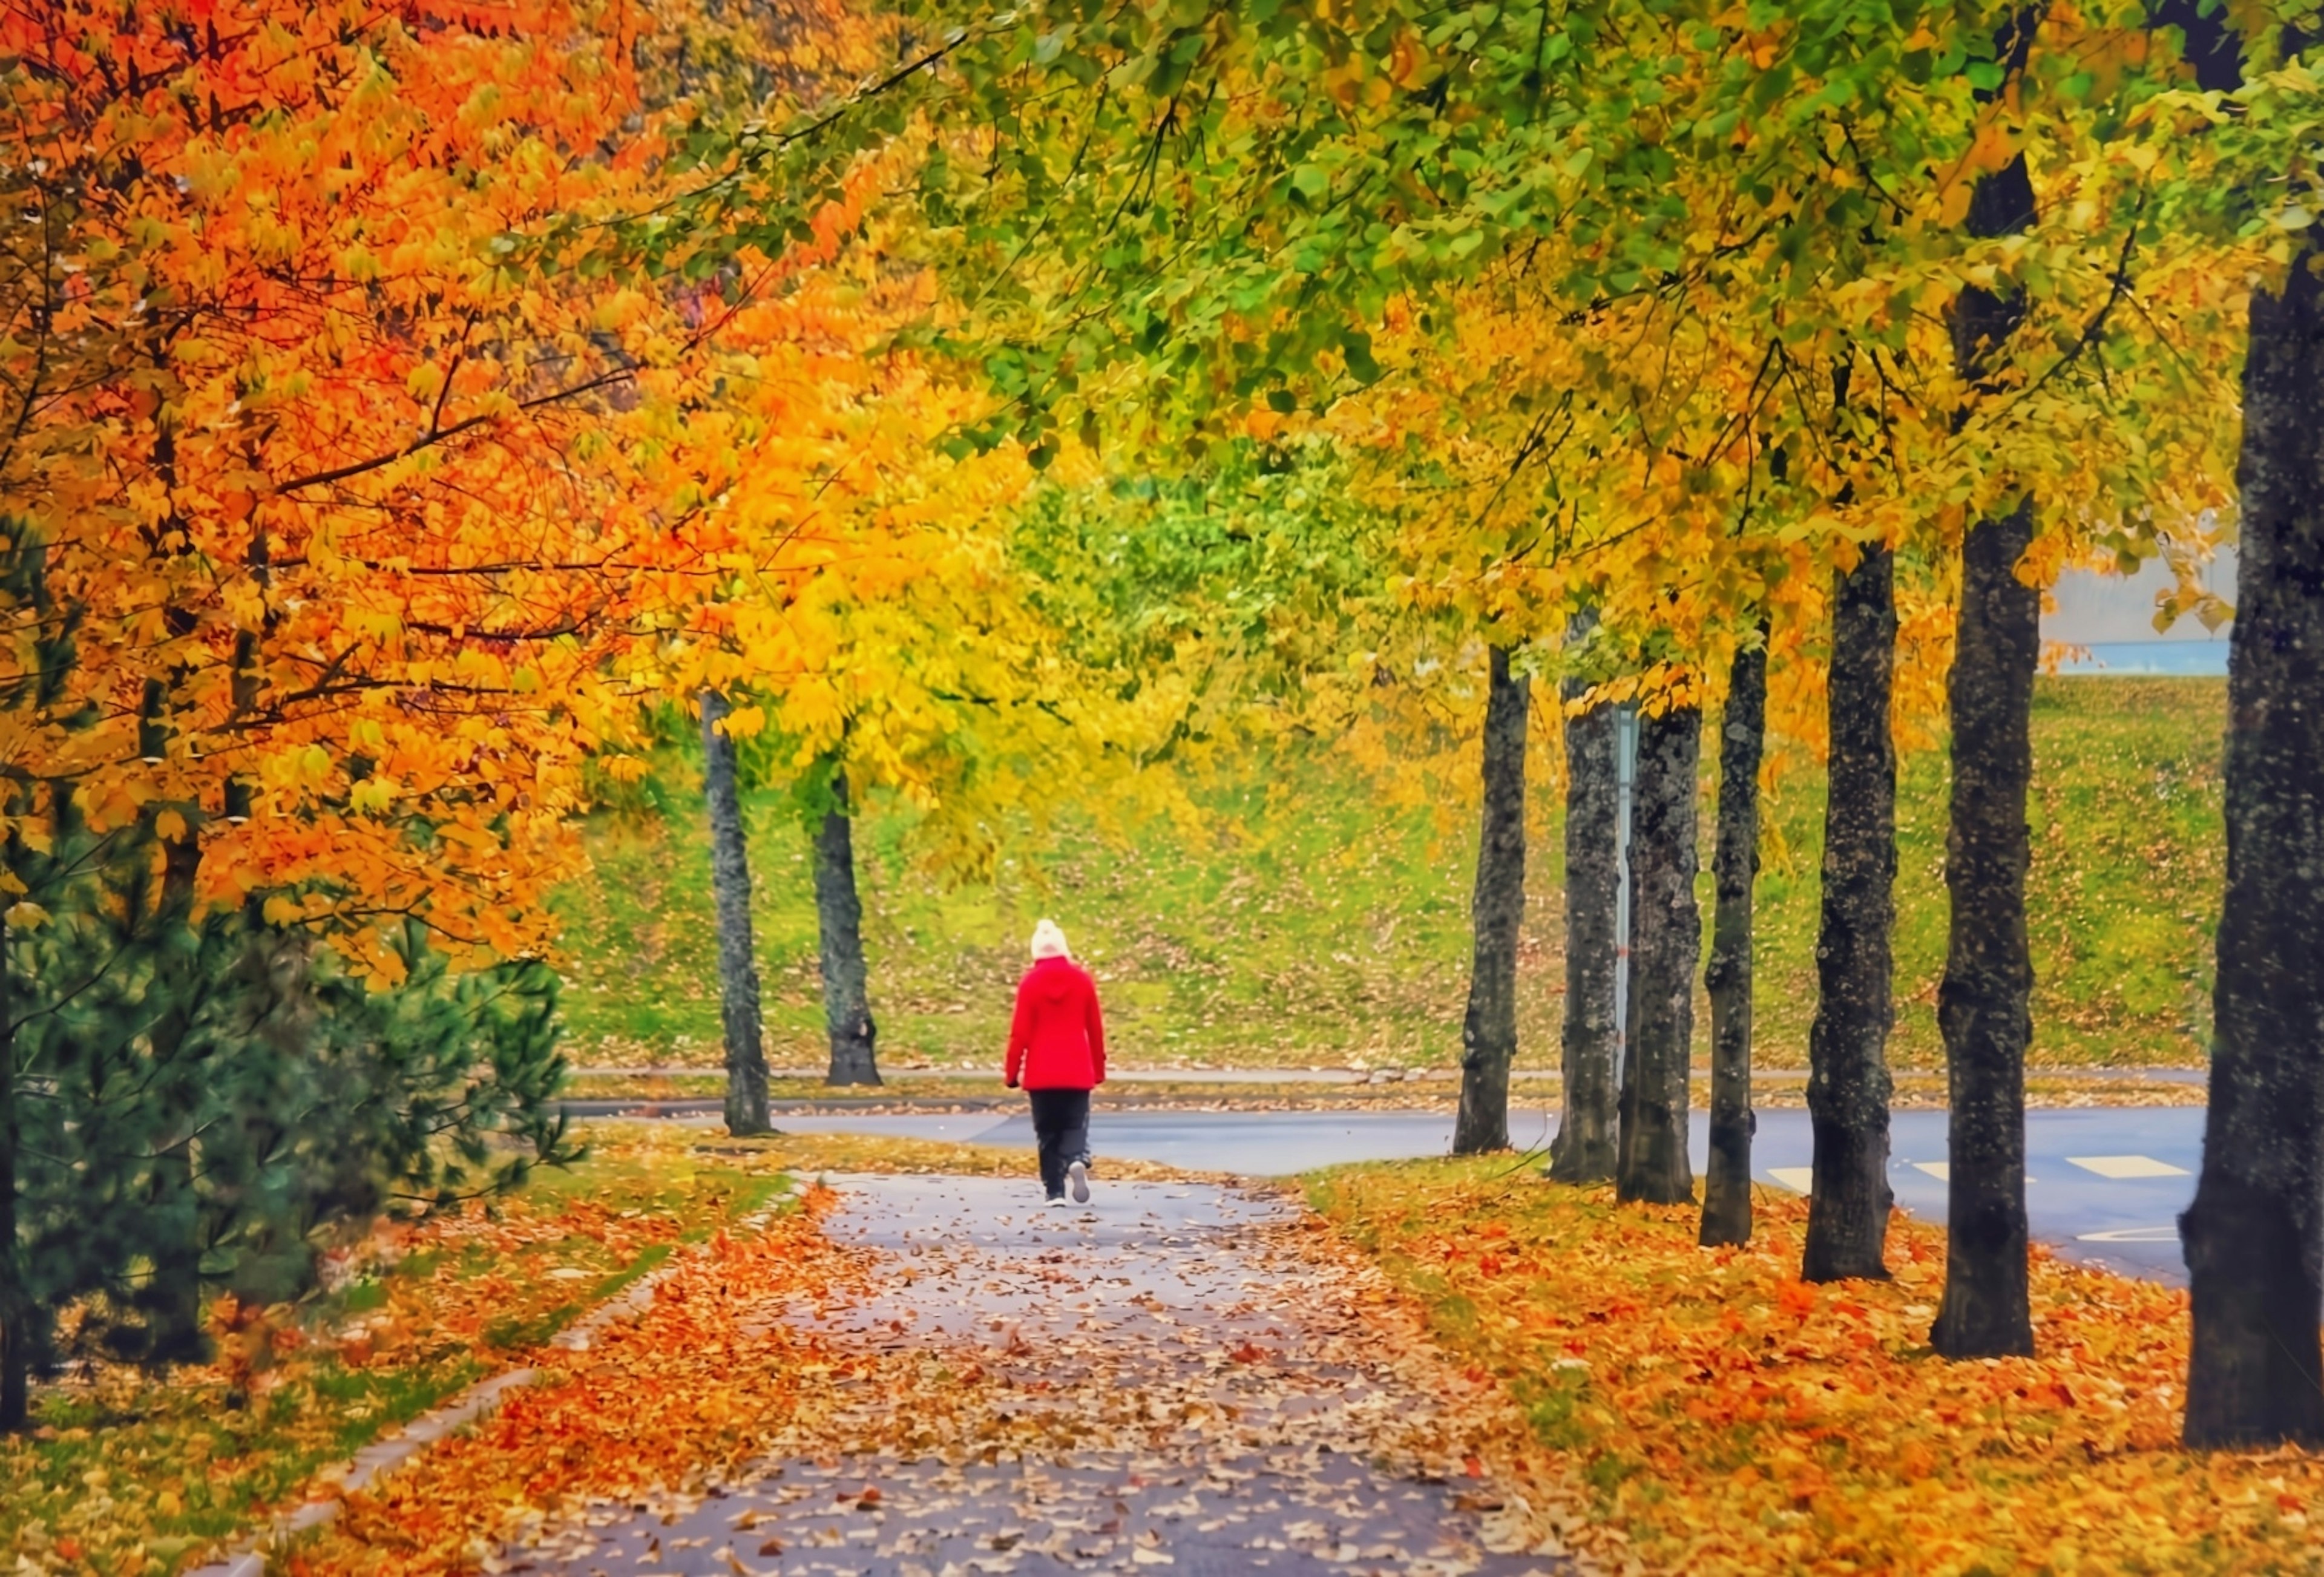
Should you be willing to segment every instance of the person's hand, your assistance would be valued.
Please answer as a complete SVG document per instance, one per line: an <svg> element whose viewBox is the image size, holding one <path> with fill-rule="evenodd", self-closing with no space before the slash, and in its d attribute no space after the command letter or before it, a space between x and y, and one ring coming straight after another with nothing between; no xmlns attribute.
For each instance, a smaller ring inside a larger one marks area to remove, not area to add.
<svg viewBox="0 0 2324 1577"><path fill-rule="evenodd" d="M1019 1082L1015 1079L1007 1079L1005 1083L1006 1087L1011 1090L1016 1090L1019 1086Z"/></svg>

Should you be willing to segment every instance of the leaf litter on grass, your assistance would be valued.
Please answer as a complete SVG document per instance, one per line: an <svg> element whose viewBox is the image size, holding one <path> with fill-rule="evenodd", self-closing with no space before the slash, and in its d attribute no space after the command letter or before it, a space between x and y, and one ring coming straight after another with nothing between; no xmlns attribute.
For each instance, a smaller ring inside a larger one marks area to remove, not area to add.
<svg viewBox="0 0 2324 1577"><path fill-rule="evenodd" d="M779 1181L715 1166L674 1167L601 1157L568 1172L538 1172L524 1193L466 1205L417 1223L387 1220L322 1257L323 1286L300 1302L259 1307L222 1296L209 1306L215 1360L157 1373L89 1359L35 1392L33 1430L0 1440L0 1549L23 1571L148 1574L172 1572L303 1499L317 1473L482 1379L521 1364L524 1354L653 1268L686 1240L758 1206Z"/></svg>
<svg viewBox="0 0 2324 1577"><path fill-rule="evenodd" d="M2301 1452L2194 1454L2176 1444L2189 1334L2183 1292L2062 1263L2037 1248L2031 1268L2037 1357L1947 1363L1926 1345L1944 1278L1944 1233L1898 1213L1888 1234L1891 1281L1808 1286L1796 1280L1807 1202L1769 1192L1757 1201L1756 1239L1745 1249L1699 1249L1693 1209L1616 1205L1610 1190L1553 1185L1502 1159L1347 1168L1318 1178L1312 1199L1401 1286L1427 1303L1436 1338L1498 1379L1591 1489L1593 1514L1653 1569L1692 1572L2258 1572L2324 1569L2324 1458Z"/></svg>

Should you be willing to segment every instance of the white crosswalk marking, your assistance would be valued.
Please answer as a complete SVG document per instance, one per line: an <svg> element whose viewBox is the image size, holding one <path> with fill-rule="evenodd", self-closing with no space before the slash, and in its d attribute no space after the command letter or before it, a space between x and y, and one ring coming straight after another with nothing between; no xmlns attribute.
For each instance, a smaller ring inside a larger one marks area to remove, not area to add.
<svg viewBox="0 0 2324 1577"><path fill-rule="evenodd" d="M1811 1191L1812 1174L1812 1167L1770 1167L1766 1174L1784 1186L1801 1194L1806 1194Z"/></svg>
<svg viewBox="0 0 2324 1577"><path fill-rule="evenodd" d="M2108 1179L2125 1179L2190 1176L2187 1169L2143 1155L2120 1155L2116 1156L2070 1157L2065 1158L2071 1164Z"/></svg>
<svg viewBox="0 0 2324 1577"><path fill-rule="evenodd" d="M2089 1242L2146 1243L2177 1241L2179 1235L2176 1226L2163 1225L2118 1229L2079 1234L2076 1240Z"/></svg>
<svg viewBox="0 0 2324 1577"><path fill-rule="evenodd" d="M1938 1181L1950 1183L1950 1162L1914 1162L1909 1163L1914 1168ZM2029 1185L2040 1181L2037 1177L2028 1175L2023 1180Z"/></svg>

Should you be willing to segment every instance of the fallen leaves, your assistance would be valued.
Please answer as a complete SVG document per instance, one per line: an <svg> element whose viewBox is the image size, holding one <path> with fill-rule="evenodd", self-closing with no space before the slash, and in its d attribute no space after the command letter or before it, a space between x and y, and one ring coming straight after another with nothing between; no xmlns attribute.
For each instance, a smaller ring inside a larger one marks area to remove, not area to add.
<svg viewBox="0 0 2324 1577"><path fill-rule="evenodd" d="M654 1492L595 1490L539 1525L519 1517L495 1564L579 1575L695 1552L761 1577L749 1552L779 1544L788 1561L905 1572L1004 1573L1046 1563L1213 1570L1247 1550L1261 1564L1281 1552L1430 1577L1536 1572L1572 1501L1546 1482L1504 1479L1496 1469L1509 1444L1542 1454L1496 1383L1451 1376L1417 1329L1417 1312L1311 1218L1206 1185L1111 1189L1097 1224L1041 1211L1028 1185L1009 1191L979 1178L848 1179L831 1231L843 1245L862 1244L862 1275L830 1299L793 1305L823 1333L813 1347L779 1327L729 1374L786 1367L799 1381L783 1406L764 1411L763 1457L739 1473L715 1462ZM537 1454L512 1413L475 1445L480 1465Z"/></svg>
<svg viewBox="0 0 2324 1577"><path fill-rule="evenodd" d="M532 1360L540 1376L470 1432L444 1440L371 1491L347 1495L345 1512L316 1544L290 1557L292 1572L393 1577L460 1570L483 1563L497 1541L515 1538L592 1496L622 1498L695 1486L744 1460L818 1382L804 1377L822 1344L780 1322L779 1314L798 1300L819 1300L851 1283L853 1264L826 1241L812 1220L829 1194L815 1189L800 1212L756 1218L675 1259L637 1319L602 1330L584 1351L543 1350ZM863 1488L858 1501L877 1501L877 1489Z"/></svg>
<svg viewBox="0 0 2324 1577"><path fill-rule="evenodd" d="M2324 1563L2324 1545L2305 1509L2324 1498L2324 1460L2295 1452L2200 1456L2176 1446L2188 1330L2183 1293L2066 1265L2037 1250L2032 1271L2038 1357L1947 1364L1925 1345L1943 1273L1943 1233L1899 1214L1889 1237L1893 1282L1808 1286L1796 1280L1806 1201L1770 1193L1758 1201L1756 1240L1745 1250L1698 1249L1693 1210L1614 1205L1610 1192L1552 1185L1502 1161L1348 1169L1317 1185L1315 1202L1401 1284L1429 1302L1437 1338L1499 1376L1544 1442L1569 1454L1609 1532L1649 1567L1695 1572L2166 1572L2312 1569Z"/></svg>

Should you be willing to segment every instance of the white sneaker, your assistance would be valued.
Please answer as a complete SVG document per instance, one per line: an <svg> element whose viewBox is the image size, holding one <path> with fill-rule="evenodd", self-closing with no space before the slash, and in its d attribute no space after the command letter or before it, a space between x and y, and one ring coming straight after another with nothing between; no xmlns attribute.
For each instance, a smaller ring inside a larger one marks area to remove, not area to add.
<svg viewBox="0 0 2324 1577"><path fill-rule="evenodd" d="M1073 1201L1077 1204L1086 1204L1090 1201L1091 1192L1086 1165L1078 1159L1069 1167L1067 1175Z"/></svg>
<svg viewBox="0 0 2324 1577"><path fill-rule="evenodd" d="M1048 1196L1046 1203L1047 1207L1060 1209L1068 1207L1070 1202L1064 1194Z"/></svg>

